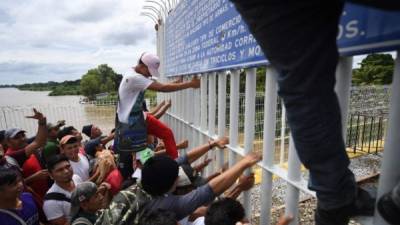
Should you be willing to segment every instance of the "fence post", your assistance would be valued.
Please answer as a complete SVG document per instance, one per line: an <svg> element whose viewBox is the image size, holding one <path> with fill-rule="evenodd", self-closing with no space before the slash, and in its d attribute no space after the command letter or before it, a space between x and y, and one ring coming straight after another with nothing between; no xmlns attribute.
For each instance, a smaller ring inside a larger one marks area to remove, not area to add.
<svg viewBox="0 0 400 225"><path fill-rule="evenodd" d="M240 74L239 70L233 70L232 72L231 70L230 81L230 109L229 116L230 114L229 125L229 130L230 146L234 147L235 149L238 145L238 132L239 110L239 99L240 81L239 83L240 78ZM229 151L229 167L232 167L236 162L236 155L233 151Z"/></svg>
<svg viewBox="0 0 400 225"><path fill-rule="evenodd" d="M256 85L256 68L246 69L246 75L245 98L245 109L244 140L244 153L245 155L249 154L252 150L254 145L255 121L255 107ZM244 206L246 210L247 215L251 215L251 198L250 191L246 191L243 196ZM251 171L251 167L244 172L248 175Z"/></svg>
<svg viewBox="0 0 400 225"><path fill-rule="evenodd" d="M200 99L200 103L201 107L200 106L201 111L200 125L201 131L199 135L199 141L202 143L206 142L205 141L205 137L202 132L206 132L207 130L207 86L207 82L208 76L206 73L201 76Z"/></svg>
<svg viewBox="0 0 400 225"><path fill-rule="evenodd" d="M384 194L392 190L392 189L400 180L400 172L398 168L398 159L400 159L400 152L398 148L400 145L400 126L399 128L400 120L400 100L399 102L400 94L400 52L398 49L397 56L395 62L395 66L391 91L392 91L391 95L388 126L388 131L386 135L384 147L384 152L381 169L381 173L379 181L378 192L378 198ZM383 225L388 224L377 212L374 219L374 224L379 225Z"/></svg>
<svg viewBox="0 0 400 225"><path fill-rule="evenodd" d="M348 112L350 95L350 91L352 74L352 69L353 57L340 57L339 60L338 65L336 69L336 81L335 90L338 97L338 99L341 111L342 119L343 139L346 140Z"/></svg>
<svg viewBox="0 0 400 225"><path fill-rule="evenodd" d="M268 66L266 72L265 90L264 105L264 123L263 127L264 131L263 136L263 158L262 162L263 166L272 168L274 162L275 144L276 118L277 96L277 86L276 82L277 72L272 66ZM270 224L270 214L272 203L272 182L273 174L263 168L262 172L261 199L261 205L260 224Z"/></svg>
<svg viewBox="0 0 400 225"><path fill-rule="evenodd" d="M285 215L292 215L294 219L290 224L293 225L297 225L298 223L298 208L299 194L299 190L294 186L289 183L287 183L285 206ZM287 178L288 180L297 182L300 181L301 175L301 164L296 151L293 140L292 135L290 135L289 144L288 168L288 173Z"/></svg>
<svg viewBox="0 0 400 225"><path fill-rule="evenodd" d="M218 136L221 137L225 136L226 118L226 72L224 71L219 73L218 74ZM223 167L224 163L224 150L218 150L217 159L217 168L219 169Z"/></svg>
<svg viewBox="0 0 400 225"><path fill-rule="evenodd" d="M285 152L285 133L286 127L286 110L282 99L281 101L281 132L280 136L281 140L280 145L280 164L283 164L284 160Z"/></svg>
<svg viewBox="0 0 400 225"><path fill-rule="evenodd" d="M216 109L216 72L212 72L207 76L209 76L208 97L208 136L210 137L214 137L216 124L215 125ZM209 166L207 167L208 175L211 175L215 170L215 164L216 166L215 159L215 151L209 151L208 154L209 158L213 159L212 160Z"/></svg>

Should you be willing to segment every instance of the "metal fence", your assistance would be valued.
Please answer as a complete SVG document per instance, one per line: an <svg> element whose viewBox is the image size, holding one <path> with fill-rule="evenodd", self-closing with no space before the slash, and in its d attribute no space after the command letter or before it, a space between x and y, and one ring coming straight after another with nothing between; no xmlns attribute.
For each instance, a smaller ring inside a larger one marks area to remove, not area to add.
<svg viewBox="0 0 400 225"><path fill-rule="evenodd" d="M201 80L201 90L187 90L170 94L158 94L158 100L167 99L172 99L173 105L171 111L162 119L173 129L177 139L189 139L190 148L204 142L208 139L228 135L231 142L228 146L227 152L210 152L207 157L214 159L207 169L207 174L219 168L226 162L233 166L237 158L247 154L252 151L262 151L264 157L262 162L257 165L262 169L261 198L261 207L260 224L271 224L271 213L273 176L279 177L287 182L285 206L285 213L294 215L296 219L292 224L298 224L298 204L300 192L315 195L307 187L307 180L302 177L301 166L285 122L284 118L285 110L282 110L277 94L276 82L274 78L276 72L273 67L267 67L265 87L265 93L256 93L256 68L245 69L246 86L244 95L236 92L239 90L240 70L223 71L200 74ZM388 109L378 110L379 106L370 107L362 103L357 102L358 107L354 110L349 110L350 94L356 91L350 88L352 63L352 57L341 57L338 66L336 91L338 95L342 113L343 134L347 144L351 149L370 152L375 151L382 146L384 137L393 139L390 144L385 143L385 151L392 152L384 155L394 155L393 143L398 142L393 140L398 126L390 131L391 121L400 116L398 111L392 112L392 118L380 116ZM247 215L251 215L252 208L250 192L245 192L243 196L243 205L247 211ZM227 76L230 76L230 94L226 94ZM288 169L283 169L279 164L287 161ZM389 96L388 88L384 88L385 98ZM368 98L370 102L375 103L374 98L372 94ZM399 71L399 59L397 59L396 71ZM169 80L164 77L161 81L165 82ZM397 97L400 93L390 93ZM371 108L375 110L361 110ZM364 95L359 93L358 97ZM186 80L191 78L186 76Z"/></svg>

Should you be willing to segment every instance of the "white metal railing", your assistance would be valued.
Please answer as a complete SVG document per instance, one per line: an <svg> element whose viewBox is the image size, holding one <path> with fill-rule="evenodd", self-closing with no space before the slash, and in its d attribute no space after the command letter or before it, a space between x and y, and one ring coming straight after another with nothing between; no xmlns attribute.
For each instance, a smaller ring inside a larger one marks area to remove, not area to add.
<svg viewBox="0 0 400 225"><path fill-rule="evenodd" d="M227 157L222 153L218 153L217 158L214 151L210 151L209 156L218 161L212 162L207 169L207 174L220 166L227 160L230 166L235 163L237 156L243 156L252 151L255 138L255 101L256 79L255 68L246 69L246 75L244 125L244 147L239 146L239 86L240 74L239 70L208 72L200 75L201 79L201 90L188 90L171 94L158 94L158 100L171 98L173 102L172 110L164 117L164 121L173 129L178 139L189 139L190 143L197 144L204 142L206 138L214 138L224 135L229 130L230 143L227 147L228 151ZM285 206L285 213L295 215L295 220L290 224L298 224L298 204L300 191L314 195L307 187L307 181L301 177L300 163L293 142L290 137L288 157L288 170L283 169L274 161L275 153L276 112L277 104L276 72L273 67L267 65L264 106L263 160L258 165L262 170L262 182L261 187L262 191L260 224L269 224L272 201L272 176L278 176L287 182ZM400 177L400 172L396 168L396 163L393 159L400 158L400 151L396 151L396 146L400 146L399 127L400 121L400 102L393 99L400 97L400 64L399 55L397 55L394 78L392 86L392 96L389 122L388 139L385 143L385 150L379 187L379 196L391 189ZM342 115L343 137L346 138L346 127L349 110L349 103L353 58L349 57L340 57L339 63L337 67L336 77L337 81L335 89L338 97ZM229 112L229 128L225 125L226 97L226 76L230 76L230 88ZM243 203L248 216L250 216L251 206L250 192L244 192ZM161 57L163 56L164 40L160 40L158 48ZM163 37L164 29L162 25L158 32L158 37ZM385 224L377 216L374 224ZM284 152L279 157L281 162L284 161ZM281 110L281 117L285 118L285 110ZM162 81L166 81L169 79L163 76ZM218 82L218 91L216 91L216 82ZM282 126L286 126L283 119ZM217 121L218 127L214 127ZM284 137L285 133L280 135Z"/></svg>

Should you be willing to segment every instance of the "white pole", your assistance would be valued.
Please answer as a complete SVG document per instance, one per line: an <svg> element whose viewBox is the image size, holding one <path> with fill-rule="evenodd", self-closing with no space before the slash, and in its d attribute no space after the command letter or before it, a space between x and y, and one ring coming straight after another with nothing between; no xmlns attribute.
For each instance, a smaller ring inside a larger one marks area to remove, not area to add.
<svg viewBox="0 0 400 225"><path fill-rule="evenodd" d="M218 125L218 136L221 137L225 136L226 118L226 72L224 71L219 73L218 74ZM220 150L218 149L217 159L218 165L217 163L217 168L220 169L223 167L224 161L224 150Z"/></svg>
<svg viewBox="0 0 400 225"><path fill-rule="evenodd" d="M274 162L275 144L276 117L277 95L277 87L276 82L277 72L272 66L268 66L266 73L265 89L264 110L264 115L263 152L263 156L262 164L266 167L273 167ZM273 174L270 172L263 169L262 172L262 180L261 189L262 193L261 198L261 207L260 224L270 224L270 212L272 204L272 178Z"/></svg>
<svg viewBox="0 0 400 225"><path fill-rule="evenodd" d="M350 92L352 73L352 71L353 57L341 57L340 56L338 65L336 71L336 81L335 90L338 97L339 104L341 109L342 123L343 135L344 141L346 140L347 126L348 110L349 106Z"/></svg>
<svg viewBox="0 0 400 225"><path fill-rule="evenodd" d="M400 100L400 52L398 49L397 56L395 62L395 66L392 83L391 90L390 110L389 113L388 130L387 135L385 139L383 161L382 159L381 173L379 181L378 192L378 199L384 194L392 190L392 189L400 180L400 173L398 161L400 158L400 150L398 149L400 145ZM377 213L375 214L374 223L376 225L384 225L389 224Z"/></svg>
<svg viewBox="0 0 400 225"><path fill-rule="evenodd" d="M229 121L230 125L229 126L229 130L230 146L234 147L235 149L238 145L238 131L239 109L239 97L240 87L239 89L240 81L239 83L240 78L240 74L239 70L234 70L231 72L230 79L230 111L229 113L230 117ZM236 155L233 151L229 151L229 167L232 167L236 162Z"/></svg>
<svg viewBox="0 0 400 225"><path fill-rule="evenodd" d="M286 111L283 100L281 100L281 126L280 143L280 164L282 164L284 163L285 153L285 142L286 118Z"/></svg>
<svg viewBox="0 0 400 225"><path fill-rule="evenodd" d="M285 215L291 215L295 218L294 219L290 224L291 225L297 225L298 223L298 208L299 194L299 190L294 186L288 183L287 184L286 196L285 205ZM301 180L301 164L298 157L294 144L292 136L290 135L289 143L288 176L288 180L298 182Z"/></svg>
<svg viewBox="0 0 400 225"><path fill-rule="evenodd" d="M255 108L256 86L256 68L246 69L246 75L245 98L245 114L244 137L244 151L245 155L249 154L252 150L254 145L255 121ZM246 209L246 213L250 218L251 212L251 191L247 191L243 193L244 208ZM245 174L249 174L251 171L251 167L245 171Z"/></svg>
<svg viewBox="0 0 400 225"><path fill-rule="evenodd" d="M209 84L208 91L209 89L208 98L208 107L209 105L208 112L208 134L210 137L214 137L215 133L215 126L216 106L216 73L212 71L209 75ZM215 170L215 164L216 166L215 159L215 151L209 151L208 154L209 158L213 159L213 160L207 168L208 174L209 175L211 175Z"/></svg>

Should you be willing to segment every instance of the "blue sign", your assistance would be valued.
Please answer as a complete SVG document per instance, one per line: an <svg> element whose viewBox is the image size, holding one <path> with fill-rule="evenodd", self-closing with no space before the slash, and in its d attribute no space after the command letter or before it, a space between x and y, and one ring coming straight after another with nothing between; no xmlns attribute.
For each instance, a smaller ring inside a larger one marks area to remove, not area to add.
<svg viewBox="0 0 400 225"><path fill-rule="evenodd" d="M172 11L166 21L165 44L165 72L167 76L172 76L186 74L192 74L225 69L254 66L268 63L260 47L232 3L228 0L182 0L173 12ZM339 50L342 55L352 55L369 53L379 51L394 50L400 46L400 12L386 12L351 4L347 4L343 12L339 26L338 39Z"/></svg>

